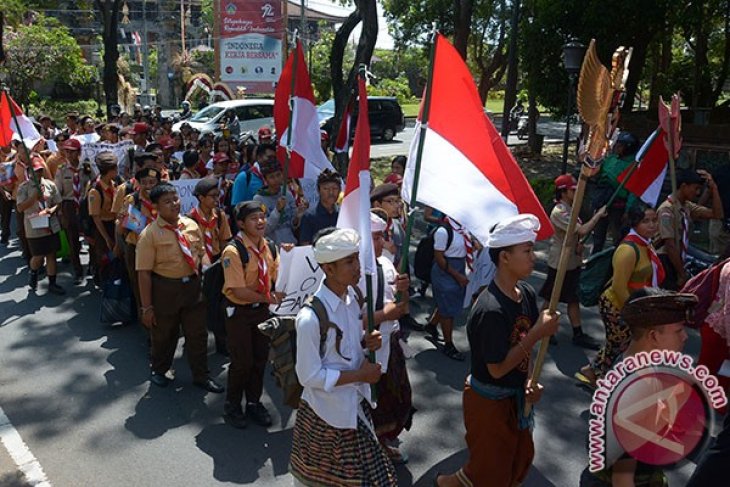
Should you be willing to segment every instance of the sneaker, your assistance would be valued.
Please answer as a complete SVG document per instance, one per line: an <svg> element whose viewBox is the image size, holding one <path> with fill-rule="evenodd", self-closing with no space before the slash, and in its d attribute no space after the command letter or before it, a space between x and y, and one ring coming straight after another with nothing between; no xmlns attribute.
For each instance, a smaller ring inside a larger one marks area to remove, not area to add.
<svg viewBox="0 0 730 487"><path fill-rule="evenodd" d="M465 357L463 353L457 350L453 343L450 343L445 345L443 349L443 353L448 357L454 360L459 361L464 361Z"/></svg>
<svg viewBox="0 0 730 487"><path fill-rule="evenodd" d="M55 283L50 283L48 286L48 291L53 294L60 295L65 295L66 293L64 289L62 287Z"/></svg>
<svg viewBox="0 0 730 487"><path fill-rule="evenodd" d="M246 416L250 417L253 421L261 426L267 427L272 425L272 420L270 415L262 403L259 402L254 404L250 404L250 403L246 405Z"/></svg>
<svg viewBox="0 0 730 487"><path fill-rule="evenodd" d="M246 417L244 413L240 404L235 406L227 403L224 406L224 412L223 417L226 423L233 427L237 429L242 429L246 428L247 424Z"/></svg>
<svg viewBox="0 0 730 487"><path fill-rule="evenodd" d="M582 348L596 351L600 349L600 343L595 340L587 334L583 333L584 334L577 335L572 338L573 344Z"/></svg>

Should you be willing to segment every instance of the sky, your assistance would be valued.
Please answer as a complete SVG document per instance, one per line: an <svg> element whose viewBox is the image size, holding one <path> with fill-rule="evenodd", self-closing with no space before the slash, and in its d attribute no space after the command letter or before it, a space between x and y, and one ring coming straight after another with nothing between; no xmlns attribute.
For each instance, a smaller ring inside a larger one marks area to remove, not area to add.
<svg viewBox="0 0 730 487"><path fill-rule="evenodd" d="M337 2L330 0L305 0L305 5L315 10L332 15L342 16L346 16L354 10L353 6L344 7ZM394 44L392 38L388 33L387 25L385 20L382 6L379 0L377 5L378 15L379 32L376 44L376 48L389 49L393 49ZM351 35L350 42L359 40L361 25L357 26ZM301 0L291 0L295 3L301 3Z"/></svg>

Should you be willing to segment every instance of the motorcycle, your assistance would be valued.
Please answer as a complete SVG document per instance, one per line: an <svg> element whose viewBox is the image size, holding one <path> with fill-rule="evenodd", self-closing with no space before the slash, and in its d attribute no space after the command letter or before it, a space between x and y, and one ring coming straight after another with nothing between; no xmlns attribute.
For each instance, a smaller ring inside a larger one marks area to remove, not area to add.
<svg viewBox="0 0 730 487"><path fill-rule="evenodd" d="M527 139L528 135L529 123L529 118L526 114L520 116L517 125L517 136L519 140L523 140Z"/></svg>

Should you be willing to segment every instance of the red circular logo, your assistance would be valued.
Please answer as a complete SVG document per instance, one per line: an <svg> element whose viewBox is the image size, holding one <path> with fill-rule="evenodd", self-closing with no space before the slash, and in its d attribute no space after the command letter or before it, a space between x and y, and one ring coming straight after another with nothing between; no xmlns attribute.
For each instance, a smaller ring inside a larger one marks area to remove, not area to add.
<svg viewBox="0 0 730 487"><path fill-rule="evenodd" d="M672 465L688 457L701 443L707 432L709 419L705 397L687 377L665 372L651 372L629 379L615 399L611 412L611 419L615 437L623 450L640 462L651 465L662 466Z"/></svg>

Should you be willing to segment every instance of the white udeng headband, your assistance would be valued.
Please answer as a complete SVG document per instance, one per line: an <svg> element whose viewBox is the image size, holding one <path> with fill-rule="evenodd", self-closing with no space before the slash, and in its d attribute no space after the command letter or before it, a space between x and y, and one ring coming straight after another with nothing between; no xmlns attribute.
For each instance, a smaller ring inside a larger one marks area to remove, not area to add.
<svg viewBox="0 0 730 487"><path fill-rule="evenodd" d="M488 238L487 244L489 248L500 248L523 243L535 241L540 227L540 223L538 218L531 214L520 214L504 220L500 222L490 234Z"/></svg>
<svg viewBox="0 0 730 487"><path fill-rule="evenodd" d="M320 264L331 263L349 256L359 251L360 237L356 231L351 229L338 229L333 232L318 239L313 247L313 250L316 261Z"/></svg>

